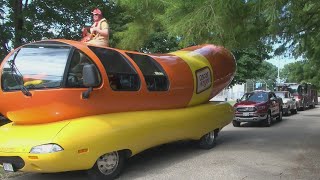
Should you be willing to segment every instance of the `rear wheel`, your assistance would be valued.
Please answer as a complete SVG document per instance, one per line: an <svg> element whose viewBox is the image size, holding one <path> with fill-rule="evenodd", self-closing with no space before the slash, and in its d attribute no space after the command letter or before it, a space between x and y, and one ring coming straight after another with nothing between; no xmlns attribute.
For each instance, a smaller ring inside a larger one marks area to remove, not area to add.
<svg viewBox="0 0 320 180"><path fill-rule="evenodd" d="M233 120L232 123L234 127L240 127L240 122L236 121Z"/></svg>
<svg viewBox="0 0 320 180"><path fill-rule="evenodd" d="M125 161L125 154L122 152L115 151L103 155L99 157L95 164L91 169L87 171L89 178L93 180L111 180L116 178L120 174L122 169L123 169Z"/></svg>
<svg viewBox="0 0 320 180"><path fill-rule="evenodd" d="M201 138L199 141L199 147L203 149L209 149L213 148L216 144L216 140L218 136L219 129L217 129L208 133L202 137Z"/></svg>

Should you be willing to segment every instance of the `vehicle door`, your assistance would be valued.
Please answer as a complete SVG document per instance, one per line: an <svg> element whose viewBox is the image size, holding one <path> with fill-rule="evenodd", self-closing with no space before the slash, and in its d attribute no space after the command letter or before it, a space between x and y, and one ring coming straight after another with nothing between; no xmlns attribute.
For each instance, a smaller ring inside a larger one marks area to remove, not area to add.
<svg viewBox="0 0 320 180"><path fill-rule="evenodd" d="M288 101L289 110L295 109L295 106L294 108L295 104L294 98L289 91L288 93L287 91Z"/></svg>
<svg viewBox="0 0 320 180"><path fill-rule="evenodd" d="M270 107L271 111L272 116L277 115L279 112L279 101L274 93L269 93L269 98L271 109Z"/></svg>

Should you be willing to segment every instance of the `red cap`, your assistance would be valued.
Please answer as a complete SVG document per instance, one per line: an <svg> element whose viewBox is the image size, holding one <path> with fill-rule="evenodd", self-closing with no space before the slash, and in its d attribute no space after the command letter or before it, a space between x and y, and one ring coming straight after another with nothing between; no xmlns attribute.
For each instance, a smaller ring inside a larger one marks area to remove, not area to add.
<svg viewBox="0 0 320 180"><path fill-rule="evenodd" d="M97 8L95 9L90 13L95 14L102 15L102 13L100 9Z"/></svg>

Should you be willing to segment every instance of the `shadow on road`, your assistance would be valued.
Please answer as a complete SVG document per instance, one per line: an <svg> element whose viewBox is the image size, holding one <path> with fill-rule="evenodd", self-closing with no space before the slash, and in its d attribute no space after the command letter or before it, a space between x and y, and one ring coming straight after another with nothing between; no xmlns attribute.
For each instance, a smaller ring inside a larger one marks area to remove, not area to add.
<svg viewBox="0 0 320 180"><path fill-rule="evenodd" d="M21 176L14 178L14 180L51 180L59 180L57 179L64 180L88 180L87 175L85 171L75 171L73 172L55 173L51 173L33 174L25 174Z"/></svg>
<svg viewBox="0 0 320 180"><path fill-rule="evenodd" d="M127 179L142 178L143 174L134 172L139 172L143 171L147 168L149 173L161 173L161 169L164 169L175 164L185 160L197 157L197 156L205 153L209 153L210 151L199 149L197 147L193 141L180 141L175 143L166 144L146 150L134 156L129 159L126 166L121 175L118 179ZM56 179L65 180L84 180L88 179L85 171L78 171L76 172L71 172L48 174L28 174L14 178L14 180L24 180L28 179L37 180L58 180ZM127 177L126 174L130 174Z"/></svg>
<svg viewBox="0 0 320 180"><path fill-rule="evenodd" d="M262 122L245 122L247 123L243 123L242 122L241 127L257 127L264 128L268 128L270 127L265 127L264 123ZM277 126L282 123L284 123L288 120L287 116L285 117L283 117L282 121L279 121L274 119L272 124L271 127L273 126Z"/></svg>

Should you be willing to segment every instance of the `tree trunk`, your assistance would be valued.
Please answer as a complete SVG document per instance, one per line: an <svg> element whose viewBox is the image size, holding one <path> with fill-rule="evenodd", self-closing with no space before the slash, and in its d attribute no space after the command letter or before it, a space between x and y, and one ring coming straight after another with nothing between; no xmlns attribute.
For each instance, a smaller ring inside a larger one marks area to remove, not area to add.
<svg viewBox="0 0 320 180"><path fill-rule="evenodd" d="M14 45L15 48L21 45L22 43L23 25L23 21L22 6L23 8L22 0L12 0L14 1L13 5L14 21L15 32Z"/></svg>

